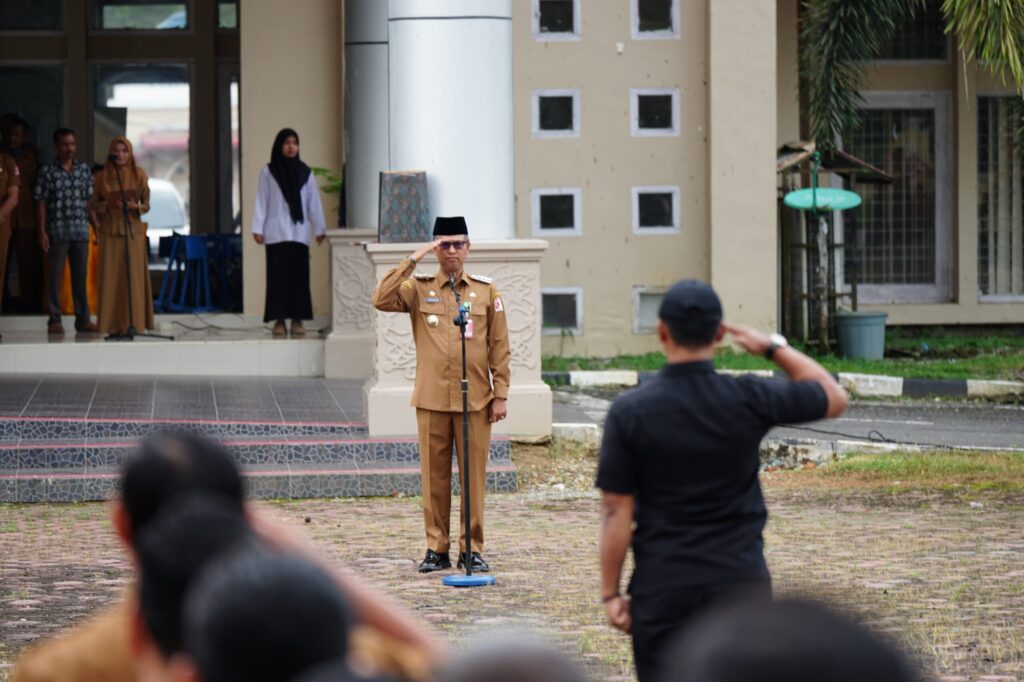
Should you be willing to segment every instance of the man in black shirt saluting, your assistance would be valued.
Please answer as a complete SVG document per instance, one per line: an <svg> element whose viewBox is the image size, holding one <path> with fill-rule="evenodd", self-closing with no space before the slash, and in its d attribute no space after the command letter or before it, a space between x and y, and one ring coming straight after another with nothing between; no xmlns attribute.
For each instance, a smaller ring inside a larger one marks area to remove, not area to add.
<svg viewBox="0 0 1024 682"><path fill-rule="evenodd" d="M782 336L723 324L721 303L713 289L705 283L692 280L677 283L666 293L659 310L658 332L668 360L658 376L616 400L607 415L596 484L603 492L600 550L602 597L610 625L632 635L636 668L640 682L658 680L664 672L664 646L674 633L709 605L741 596L771 596L770 577L764 557L762 531L768 517L758 479L760 441L773 426L839 416L849 403L846 392L820 364L789 346ZM713 349L728 333L739 347L772 360L789 376L790 381L719 375L713 370ZM620 593L622 565L631 542L635 564L627 598Z"/></svg>

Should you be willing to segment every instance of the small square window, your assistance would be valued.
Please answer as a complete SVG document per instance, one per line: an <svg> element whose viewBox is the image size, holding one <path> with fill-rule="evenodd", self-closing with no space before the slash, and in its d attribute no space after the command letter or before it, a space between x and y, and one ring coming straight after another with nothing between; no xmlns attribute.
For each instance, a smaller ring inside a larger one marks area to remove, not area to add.
<svg viewBox="0 0 1024 682"><path fill-rule="evenodd" d="M577 288L551 288L542 290L542 334L557 335L566 331L578 334L581 328L582 305L582 290Z"/></svg>
<svg viewBox="0 0 1024 682"><path fill-rule="evenodd" d="M638 128L643 129L664 129L672 127L672 115L673 97L669 94L664 95L639 95L638 100Z"/></svg>
<svg viewBox="0 0 1024 682"><path fill-rule="evenodd" d="M632 35L634 39L656 39L677 38L679 33L678 28L679 0L631 0Z"/></svg>
<svg viewBox="0 0 1024 682"><path fill-rule="evenodd" d="M547 89L533 91L532 114L532 129L534 137L578 137L580 132L579 119L579 91L568 89Z"/></svg>
<svg viewBox="0 0 1024 682"><path fill-rule="evenodd" d="M573 130L573 104L574 98L570 96L554 96L550 97L539 97L539 126L540 130Z"/></svg>
<svg viewBox="0 0 1024 682"><path fill-rule="evenodd" d="M542 188L531 191L532 232L534 236L576 236L582 234L580 215L581 190L577 188Z"/></svg>
<svg viewBox="0 0 1024 682"><path fill-rule="evenodd" d="M633 187L633 231L637 234L666 234L679 232L679 187L667 186L657 186L653 187Z"/></svg>
<svg viewBox="0 0 1024 682"><path fill-rule="evenodd" d="M634 136L677 136L679 132L679 90L674 88L660 88L656 89L631 89L631 131Z"/></svg>
<svg viewBox="0 0 1024 682"><path fill-rule="evenodd" d="M574 225L574 197L570 195L549 195L540 197L540 229L571 229Z"/></svg>
<svg viewBox="0 0 1024 682"><path fill-rule="evenodd" d="M633 291L633 333L638 334L646 334L653 333L657 328L659 308L664 297L664 291L650 289L643 287L636 287Z"/></svg>
<svg viewBox="0 0 1024 682"><path fill-rule="evenodd" d="M579 0L533 0L533 29L534 37L539 40L578 40L580 31L580 5Z"/></svg>

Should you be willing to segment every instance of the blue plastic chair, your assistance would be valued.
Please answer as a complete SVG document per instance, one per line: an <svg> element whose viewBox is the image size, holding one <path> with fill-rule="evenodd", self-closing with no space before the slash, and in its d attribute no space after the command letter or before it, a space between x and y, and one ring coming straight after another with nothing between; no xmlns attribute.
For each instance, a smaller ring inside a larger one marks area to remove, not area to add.
<svg viewBox="0 0 1024 682"><path fill-rule="evenodd" d="M191 313L208 312L216 310L212 303L210 288L209 255L205 236L175 235L172 239L170 247L170 257L158 299L155 306L158 311L183 312Z"/></svg>

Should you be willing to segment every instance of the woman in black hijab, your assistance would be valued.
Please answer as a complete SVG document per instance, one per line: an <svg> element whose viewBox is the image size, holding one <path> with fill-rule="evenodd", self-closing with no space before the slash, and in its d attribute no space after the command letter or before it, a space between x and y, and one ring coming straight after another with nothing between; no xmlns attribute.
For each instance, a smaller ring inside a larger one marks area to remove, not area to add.
<svg viewBox="0 0 1024 682"><path fill-rule="evenodd" d="M285 320L291 318L291 333L293 337L305 335L302 320L313 319L309 281L309 243L313 234L318 245L324 241L325 223L318 190L310 168L299 158L299 136L293 129L285 128L277 134L272 151L270 163L261 170L252 226L253 237L258 244L266 244L266 297L264 322L274 321L273 336L282 337L286 335Z"/></svg>

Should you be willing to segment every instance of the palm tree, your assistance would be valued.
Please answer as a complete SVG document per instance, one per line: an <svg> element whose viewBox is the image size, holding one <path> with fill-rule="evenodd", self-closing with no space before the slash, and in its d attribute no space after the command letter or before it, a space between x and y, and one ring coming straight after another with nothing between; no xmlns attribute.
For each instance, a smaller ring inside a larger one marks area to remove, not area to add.
<svg viewBox="0 0 1024 682"><path fill-rule="evenodd" d="M820 148L830 147L845 133L859 126L863 101L859 93L866 76L866 64L876 58L904 21L913 17L929 0L802 0L799 52L802 94L809 132ZM1011 79L1018 90L1024 92L1024 2L1020 0L942 0L942 10L946 23L946 32L956 35L959 48L968 60L976 58L985 68L1002 77ZM1018 128L1024 140L1024 116Z"/></svg>

